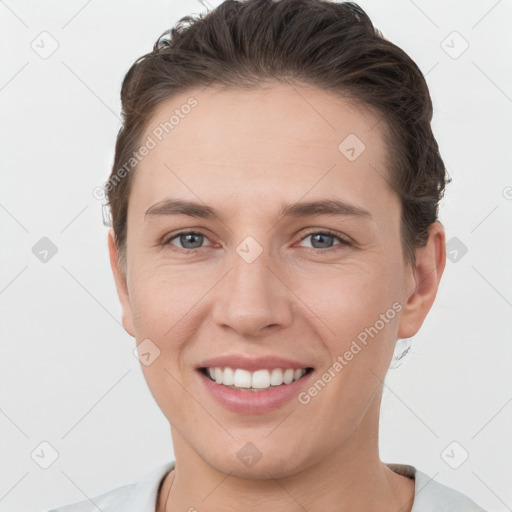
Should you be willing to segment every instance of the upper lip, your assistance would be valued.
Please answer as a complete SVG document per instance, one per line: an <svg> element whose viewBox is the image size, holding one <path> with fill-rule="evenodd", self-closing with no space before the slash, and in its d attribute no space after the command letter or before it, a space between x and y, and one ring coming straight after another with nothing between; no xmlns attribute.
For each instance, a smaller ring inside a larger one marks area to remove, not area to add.
<svg viewBox="0 0 512 512"><path fill-rule="evenodd" d="M276 356L253 357L249 357L242 355L232 354L234 355L227 355L219 356L205 360L197 368L213 368L218 367L222 368L229 367L235 369L244 369L250 371L254 371L262 369L273 369L277 368L284 369L295 369L312 368L308 365L297 361Z"/></svg>

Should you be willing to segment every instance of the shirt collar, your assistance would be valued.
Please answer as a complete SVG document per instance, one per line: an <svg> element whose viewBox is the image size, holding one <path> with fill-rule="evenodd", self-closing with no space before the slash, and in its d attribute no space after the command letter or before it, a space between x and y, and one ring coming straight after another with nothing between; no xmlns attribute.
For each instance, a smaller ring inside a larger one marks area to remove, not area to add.
<svg viewBox="0 0 512 512"><path fill-rule="evenodd" d="M175 466L175 461L171 461L157 467L157 468L143 474L139 481L134 484L130 491L126 496L111 512L155 512L156 508L159 489L165 477Z"/></svg>

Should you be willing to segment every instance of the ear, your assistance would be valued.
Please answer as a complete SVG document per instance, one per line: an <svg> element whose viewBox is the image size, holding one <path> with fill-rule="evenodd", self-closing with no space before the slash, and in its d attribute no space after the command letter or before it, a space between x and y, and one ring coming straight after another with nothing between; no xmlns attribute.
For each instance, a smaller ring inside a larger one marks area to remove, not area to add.
<svg viewBox="0 0 512 512"><path fill-rule="evenodd" d="M113 228L110 228L108 234L108 246L110 262L111 267L119 300L122 308L122 324L126 331L133 337L135 337L135 331L133 327L133 319L130 302L126 277L119 266L118 259L118 250L114 233Z"/></svg>
<svg viewBox="0 0 512 512"><path fill-rule="evenodd" d="M436 296L441 277L444 270L446 261L445 238L445 232L442 225L437 221L428 228L429 235L426 244L416 250L416 260L415 265L409 264L407 270L405 295L403 299L404 308L400 320L398 338L410 338L418 332L432 305Z"/></svg>

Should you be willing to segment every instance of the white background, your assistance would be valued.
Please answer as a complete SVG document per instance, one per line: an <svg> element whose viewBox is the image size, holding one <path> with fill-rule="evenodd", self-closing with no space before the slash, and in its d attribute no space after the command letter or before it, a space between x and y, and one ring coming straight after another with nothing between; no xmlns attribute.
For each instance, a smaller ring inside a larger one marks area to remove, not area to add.
<svg viewBox="0 0 512 512"><path fill-rule="evenodd" d="M0 512L37 511L82 500L131 481L174 457L168 425L149 392L134 354L135 341L122 329L120 310L108 261L106 230L102 223L101 204L91 192L108 178L119 121L121 80L133 61L151 49L158 36L183 16L206 10L197 1L31 1L7 0L0 2L1 54L0 96L2 144L0 202L1 247L0 282ZM491 0L464 2L395 0L383 2L361 0L360 4L387 38L405 49L426 75L434 104L434 130L452 180L441 208L441 220L447 229L447 241L456 236L467 248L467 253L447 266L434 307L401 366L388 372L381 421L381 456L384 461L411 464L442 483L460 490L491 512L512 509L511 467L512 453L512 334L512 240L512 58L512 2ZM30 455L45 440L59 452L59 458L46 470L38 466ZM59 44L57 51L43 60L30 46L46 30ZM59 251L45 264L31 250L42 237L49 237ZM458 442L452 458L460 457L461 445L470 456L458 469L452 469L440 455L452 441ZM456 59L452 57L464 48L462 37L470 47Z"/></svg>

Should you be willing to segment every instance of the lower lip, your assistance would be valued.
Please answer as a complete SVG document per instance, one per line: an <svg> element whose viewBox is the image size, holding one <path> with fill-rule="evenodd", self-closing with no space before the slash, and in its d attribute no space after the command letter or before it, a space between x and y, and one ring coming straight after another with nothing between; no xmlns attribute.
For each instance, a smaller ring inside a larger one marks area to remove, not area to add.
<svg viewBox="0 0 512 512"><path fill-rule="evenodd" d="M249 414L261 414L270 412L278 409L286 403L298 395L301 390L307 385L314 371L311 371L298 380L290 383L281 385L258 391L240 390L231 388L217 383L198 370L199 375L206 388L211 394L221 405L227 409L237 413Z"/></svg>

